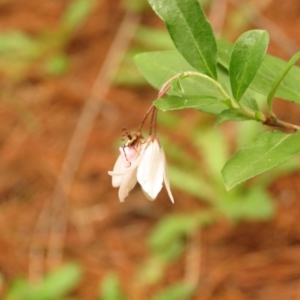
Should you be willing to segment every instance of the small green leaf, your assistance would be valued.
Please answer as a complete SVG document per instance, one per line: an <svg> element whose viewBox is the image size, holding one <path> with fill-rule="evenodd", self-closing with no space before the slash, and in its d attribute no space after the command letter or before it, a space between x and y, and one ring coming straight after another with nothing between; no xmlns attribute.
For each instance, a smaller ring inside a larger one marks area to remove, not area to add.
<svg viewBox="0 0 300 300"><path fill-rule="evenodd" d="M253 79L257 72L262 62L266 52L268 45L269 41L269 37L267 32L262 30L252 30L242 34L236 42L233 48L230 61L229 70L230 79L232 91L233 95L237 101L239 101Z"/></svg>
<svg viewBox="0 0 300 300"><path fill-rule="evenodd" d="M104 278L102 281L100 288L100 298L98 299L105 300L124 300L126 299L121 289L119 279L117 275L113 273L108 273Z"/></svg>
<svg viewBox="0 0 300 300"><path fill-rule="evenodd" d="M155 255L153 256L149 256L146 261L142 264L140 269L137 273L135 281L138 285L147 285L154 284L161 280L165 271L166 263L160 256Z"/></svg>
<svg viewBox="0 0 300 300"><path fill-rule="evenodd" d="M178 239L187 234L193 230L197 224L197 218L193 218L189 216L185 215L171 215L173 216L166 217L159 222L155 227L153 231L150 236L149 241L150 247L152 251L158 253L165 250L167 248L172 244Z"/></svg>
<svg viewBox="0 0 300 300"><path fill-rule="evenodd" d="M92 10L94 4L94 0L73 0L69 6L62 19L62 27L68 30L73 30L81 24L88 16Z"/></svg>
<svg viewBox="0 0 300 300"><path fill-rule="evenodd" d="M233 109L229 109L221 112L218 117L216 123L217 125L223 123L223 122L232 121L239 121L254 120L244 115Z"/></svg>
<svg viewBox="0 0 300 300"><path fill-rule="evenodd" d="M292 134L287 134L277 131L273 131L262 134L251 143L236 154L227 162L222 170L223 179L226 187L229 190L238 184L263 172L282 164L294 155L300 152L300 132Z"/></svg>
<svg viewBox="0 0 300 300"><path fill-rule="evenodd" d="M192 66L199 71L215 79L217 78L216 64L217 58L217 48L216 43L211 25L207 20L199 3L197 0L148 0L154 10L165 22L170 35L177 49Z"/></svg>
<svg viewBox="0 0 300 300"><path fill-rule="evenodd" d="M79 265L71 263L64 265L58 269L46 275L41 282L33 286L23 279L15 281L13 285L4 299L7 300L13 300L17 299L28 300L52 300L61 299L65 296L74 288L75 288L79 281L81 276L81 269Z"/></svg>
<svg viewBox="0 0 300 300"><path fill-rule="evenodd" d="M181 95L179 96L171 95L154 101L154 105L158 108L163 111L183 109L191 108L207 113L214 114L218 114L228 107L220 101L223 99L220 99L208 96L204 97L198 96Z"/></svg>
<svg viewBox="0 0 300 300"><path fill-rule="evenodd" d="M8 32L2 32L0 35L0 50L1 56L6 56L11 57L15 59L19 58L26 59L30 58L35 47L35 43L34 39L30 36L23 32L14 31L10 31Z"/></svg>
<svg viewBox="0 0 300 300"><path fill-rule="evenodd" d="M35 300L33 299L41 300L46 299L44 300L51 299L58 299L63 297L74 288L75 288L79 281L81 277L81 267L77 264L73 263L69 263L64 265L58 269L48 274L40 285L33 287L33 294L30 299Z"/></svg>
<svg viewBox="0 0 300 300"><path fill-rule="evenodd" d="M172 81L171 86L172 90L177 93L184 93L184 89L181 83L181 79L179 78L176 80Z"/></svg>
<svg viewBox="0 0 300 300"><path fill-rule="evenodd" d="M270 55L266 55L264 60L250 85L250 88L264 95L269 95L271 89L275 81L286 68L287 62L275 57ZM294 65L287 74L284 79L281 83L276 91L275 96L286 100L293 101L300 104L300 68ZM230 56L231 50L232 52L233 45L224 41L218 41L218 61L225 69L229 69Z"/></svg>
<svg viewBox="0 0 300 300"><path fill-rule="evenodd" d="M67 55L63 54L58 54L50 58L46 61L45 67L45 71L50 75L56 76L64 74L67 72L69 65L69 58Z"/></svg>

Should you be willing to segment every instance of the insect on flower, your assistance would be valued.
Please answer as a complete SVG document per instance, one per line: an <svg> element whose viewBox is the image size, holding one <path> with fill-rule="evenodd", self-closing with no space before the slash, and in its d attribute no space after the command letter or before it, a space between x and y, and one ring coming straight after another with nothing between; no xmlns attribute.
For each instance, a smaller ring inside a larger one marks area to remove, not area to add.
<svg viewBox="0 0 300 300"><path fill-rule="evenodd" d="M135 133L130 133L124 128L122 128L122 133L123 139L128 138L127 142L121 147L119 148L120 154L114 166L113 171L109 171L108 174L112 176L112 183L113 187L119 187L119 198L122 203L129 193L133 189L137 182L140 184L144 193L149 200L155 200L164 183L170 199L174 204L174 199L171 192L166 165L166 161L164 152L158 139L156 136L156 130L157 108L152 104L147 111ZM141 131L144 124L149 115L150 117L151 115L149 137L144 140ZM163 92L158 94L160 98L166 93L170 86L170 85L163 86Z"/></svg>
<svg viewBox="0 0 300 300"><path fill-rule="evenodd" d="M164 152L157 138L153 136L148 137L143 143L140 136L134 136L137 138L131 138L124 146L120 148L120 154L112 171L107 172L112 176L112 183L113 187L119 187L119 198L122 203L137 182L139 182L146 197L150 200L155 200L164 183L171 201L174 202L174 200L170 188L168 176L166 168L166 162Z"/></svg>
<svg viewBox="0 0 300 300"><path fill-rule="evenodd" d="M128 139L126 143L123 146L123 151L126 159L129 164L129 167L131 164L132 156L134 156L133 150L137 151L136 152L137 155L138 153L140 144L143 138L141 132L129 133L126 128L123 127L122 130L122 138L124 141L125 137ZM129 155L129 157L126 156Z"/></svg>

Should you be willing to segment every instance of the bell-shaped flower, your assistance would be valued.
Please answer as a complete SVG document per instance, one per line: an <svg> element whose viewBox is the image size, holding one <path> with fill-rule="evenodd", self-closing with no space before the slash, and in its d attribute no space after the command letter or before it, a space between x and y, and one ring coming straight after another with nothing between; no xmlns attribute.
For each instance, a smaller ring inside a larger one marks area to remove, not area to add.
<svg viewBox="0 0 300 300"><path fill-rule="evenodd" d="M136 173L137 175L137 169L138 163L141 157L140 154L141 147L137 146L128 146L119 148L120 154L114 166L113 171L109 171L108 174L112 176L112 183L113 187L119 187L119 198L122 203L127 196L128 196L129 192L133 189L137 182Z"/></svg>
<svg viewBox="0 0 300 300"><path fill-rule="evenodd" d="M166 187L169 197L174 204L174 199L171 192L170 187L168 175L166 167L166 161L164 152L157 138L148 137L147 144L142 156L139 162L137 170L137 180L141 186L146 197L150 200L155 200L158 194L161 190L164 182Z"/></svg>
<svg viewBox="0 0 300 300"><path fill-rule="evenodd" d="M171 192L166 166L166 161L164 152L157 138L153 137L149 137L145 142L134 146L126 146L120 148L120 154L115 164L113 171L108 172L112 177L112 183L113 187L119 187L119 198L122 203L138 181L141 186L144 193L149 200L155 200L158 194L161 190L164 182L171 201L175 203Z"/></svg>

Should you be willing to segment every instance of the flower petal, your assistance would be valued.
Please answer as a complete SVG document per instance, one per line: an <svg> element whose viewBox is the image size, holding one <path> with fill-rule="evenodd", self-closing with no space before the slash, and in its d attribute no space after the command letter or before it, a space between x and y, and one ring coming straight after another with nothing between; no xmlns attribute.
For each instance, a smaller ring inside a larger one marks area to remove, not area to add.
<svg viewBox="0 0 300 300"><path fill-rule="evenodd" d="M123 163L123 158L121 154L120 154L114 166L113 171L109 171L108 174L112 176L112 186L114 187L118 187L120 186L124 176L124 172L122 167Z"/></svg>
<svg viewBox="0 0 300 300"><path fill-rule="evenodd" d="M138 166L137 171L137 179L146 195L149 200L155 200L162 187L163 183L164 165L164 155L160 146L157 140L153 140L147 144Z"/></svg>
<svg viewBox="0 0 300 300"><path fill-rule="evenodd" d="M124 199L128 196L129 192L133 189L137 182L136 176L137 170L136 168L128 172L127 171L123 178L122 182L119 189L119 194L118 192L120 202L124 202Z"/></svg>
<svg viewBox="0 0 300 300"><path fill-rule="evenodd" d="M174 203L174 199L170 188L169 178L168 173L166 161L164 152L163 151L164 161L165 159L164 168L164 183L169 197L172 203Z"/></svg>
<svg viewBox="0 0 300 300"><path fill-rule="evenodd" d="M113 171L108 171L108 175L112 176L112 186L115 187L120 187L121 184L124 179L125 173L130 172L137 167L140 159L145 148L143 145L143 147L139 147L138 150L134 149L133 150L139 155L135 155L134 159L133 156L134 155L132 151L130 153L130 158L133 160L129 163L129 167L125 167L127 163L123 161L126 160L126 157L121 146L120 150L120 154L114 166Z"/></svg>

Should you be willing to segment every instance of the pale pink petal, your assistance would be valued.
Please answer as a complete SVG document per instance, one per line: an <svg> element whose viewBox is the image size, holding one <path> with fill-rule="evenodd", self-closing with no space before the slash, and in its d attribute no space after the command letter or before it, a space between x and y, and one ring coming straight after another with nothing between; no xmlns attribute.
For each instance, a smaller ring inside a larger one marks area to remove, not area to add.
<svg viewBox="0 0 300 300"><path fill-rule="evenodd" d="M123 168L127 168L130 167L137 157L139 155L138 148L132 147L128 147L128 146L126 147L122 147L120 148L120 152L123 157Z"/></svg>
<svg viewBox="0 0 300 300"><path fill-rule="evenodd" d="M133 149L128 150L129 147L121 147L120 149L119 147L120 153L120 154L114 166L113 171L108 171L108 175L112 176L112 186L115 187L120 187L126 173L131 171L136 168L139 162L141 156L137 150L132 147L131 148ZM127 154L128 154L128 156L131 160L131 162L127 161ZM143 148L139 147L140 151L143 151ZM122 150L126 148L125 152ZM125 155L126 152L126 157Z"/></svg>

